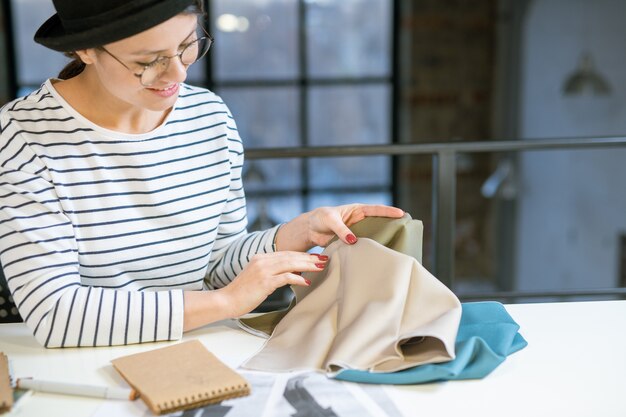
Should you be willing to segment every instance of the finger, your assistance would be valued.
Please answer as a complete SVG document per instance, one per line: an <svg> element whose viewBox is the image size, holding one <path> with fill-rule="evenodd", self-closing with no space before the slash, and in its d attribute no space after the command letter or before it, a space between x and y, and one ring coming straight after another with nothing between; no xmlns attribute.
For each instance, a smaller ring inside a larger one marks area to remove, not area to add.
<svg viewBox="0 0 626 417"><path fill-rule="evenodd" d="M278 279L281 284L279 286L287 285L310 286L311 282L310 280L302 277L302 276L292 273L285 273L277 276Z"/></svg>
<svg viewBox="0 0 626 417"><path fill-rule="evenodd" d="M404 216L404 211L401 209L395 207L382 205L362 205L361 209L365 217L381 217L398 218Z"/></svg>
<svg viewBox="0 0 626 417"><path fill-rule="evenodd" d="M363 205L359 204L356 208L355 212L347 219L345 223L343 221L331 228L341 240L348 244L354 244L357 240L356 236L352 233L348 227L362 220L367 217L378 217L399 218L404 215L404 211L395 207L383 205Z"/></svg>
<svg viewBox="0 0 626 417"><path fill-rule="evenodd" d="M352 244L356 243L357 239L356 237L340 217L339 214L335 216L329 216L327 220L327 225L331 231L337 235L339 239L348 244Z"/></svg>
<svg viewBox="0 0 626 417"><path fill-rule="evenodd" d="M270 256L266 256L262 257L260 263L256 266L269 275L277 275L289 272L318 272L324 269L328 261L328 256L322 255L291 251L275 252Z"/></svg>

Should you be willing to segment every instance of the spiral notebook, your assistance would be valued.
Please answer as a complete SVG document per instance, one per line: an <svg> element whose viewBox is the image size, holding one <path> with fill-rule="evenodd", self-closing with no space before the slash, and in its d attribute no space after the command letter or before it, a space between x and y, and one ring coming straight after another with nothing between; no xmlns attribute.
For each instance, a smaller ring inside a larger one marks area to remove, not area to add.
<svg viewBox="0 0 626 417"><path fill-rule="evenodd" d="M222 362L210 352L197 339L171 346L122 357L112 360L113 366L138 393L140 397L154 414L161 414L194 408L250 394L250 386L244 378Z"/></svg>

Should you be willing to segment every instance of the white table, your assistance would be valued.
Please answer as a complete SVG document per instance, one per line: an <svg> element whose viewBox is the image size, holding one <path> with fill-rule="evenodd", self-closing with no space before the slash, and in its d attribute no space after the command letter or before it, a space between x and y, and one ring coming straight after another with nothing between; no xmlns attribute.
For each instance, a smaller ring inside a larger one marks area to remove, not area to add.
<svg viewBox="0 0 626 417"><path fill-rule="evenodd" d="M491 374L482 380L458 381L413 386L387 387L387 392L406 416L571 416L626 416L626 301L606 301L507 305L507 310L521 326L521 333L530 344L524 349L512 355ZM126 386L110 365L110 359L167 345L159 343L103 348L43 349L23 324L0 325L0 350L12 359L15 375L86 383ZM231 322L221 322L186 334L185 339L198 338L210 350L230 366L235 367L261 347L263 340L239 330ZM91 416L102 404L102 400L69 396L37 393L22 402L12 416Z"/></svg>

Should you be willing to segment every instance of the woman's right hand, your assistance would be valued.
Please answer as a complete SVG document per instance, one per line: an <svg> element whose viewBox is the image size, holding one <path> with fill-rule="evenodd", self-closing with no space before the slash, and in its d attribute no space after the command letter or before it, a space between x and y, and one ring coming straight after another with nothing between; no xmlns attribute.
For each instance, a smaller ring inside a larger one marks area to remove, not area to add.
<svg viewBox="0 0 626 417"><path fill-rule="evenodd" d="M311 284L298 273L305 272L317 272L323 270L328 260L327 256L289 251L282 251L271 253L254 255L240 274L228 285L219 290L225 299L229 317L236 318L250 312L259 305L278 288L287 285L299 285L306 286Z"/></svg>

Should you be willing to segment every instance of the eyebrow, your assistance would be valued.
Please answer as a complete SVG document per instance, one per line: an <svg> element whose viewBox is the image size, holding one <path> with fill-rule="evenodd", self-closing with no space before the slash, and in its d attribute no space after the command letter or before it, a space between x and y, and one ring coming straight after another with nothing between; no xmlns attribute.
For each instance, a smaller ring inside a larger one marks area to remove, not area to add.
<svg viewBox="0 0 626 417"><path fill-rule="evenodd" d="M167 51L167 49L159 50L148 50L144 49L144 50L137 51L132 53L131 55L138 56L152 55L159 54L163 53ZM190 32L188 36L181 42L181 44L188 40L191 35L196 32L197 28L196 28L191 32Z"/></svg>

